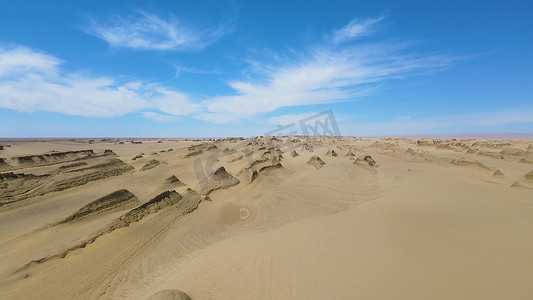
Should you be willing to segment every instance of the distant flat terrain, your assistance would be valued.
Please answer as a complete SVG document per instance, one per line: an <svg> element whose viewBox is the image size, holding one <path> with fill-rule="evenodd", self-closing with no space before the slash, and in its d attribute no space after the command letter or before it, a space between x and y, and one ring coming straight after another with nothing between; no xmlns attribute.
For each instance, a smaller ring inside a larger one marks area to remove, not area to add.
<svg viewBox="0 0 533 300"><path fill-rule="evenodd" d="M458 135L433 138L416 137L374 138L306 136L207 139L1 139L0 147L0 299L148 299L185 299L182 292L195 299L533 299L532 272L533 268L533 136L486 136L475 138Z"/></svg>

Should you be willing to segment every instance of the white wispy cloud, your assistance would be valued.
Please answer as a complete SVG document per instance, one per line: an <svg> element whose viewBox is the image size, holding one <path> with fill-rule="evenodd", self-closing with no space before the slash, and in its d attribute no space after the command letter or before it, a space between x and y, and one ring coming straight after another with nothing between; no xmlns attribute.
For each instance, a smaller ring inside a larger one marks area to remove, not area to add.
<svg viewBox="0 0 533 300"><path fill-rule="evenodd" d="M52 56L34 51L28 48L17 46L12 46L11 49L6 49L0 48L0 77L10 76L14 76L26 73L27 72L37 71L41 73L51 74L55 73L56 67L62 61Z"/></svg>
<svg viewBox="0 0 533 300"><path fill-rule="evenodd" d="M358 19L354 19L350 21L347 25L333 32L332 40L334 44L339 44L347 41L364 37L370 35L375 32L375 25L384 19L384 16L378 16L380 17L362 20Z"/></svg>
<svg viewBox="0 0 533 300"><path fill-rule="evenodd" d="M216 96L201 102L208 112L201 114L201 119L222 123L255 116L261 113L271 112L283 107L315 105L357 100L376 92L380 85L387 80L435 71L449 66L456 58L446 55L420 54L410 50L411 43L394 40L382 42L376 41L368 43L342 44L348 40L365 37L375 32L375 26L384 19L383 15L378 17L362 20L354 19L345 26L333 32L333 37L328 37L321 46L298 51L289 48L290 57L286 58L269 50L266 56L273 57L269 63L248 58L250 69L243 72L245 80L237 80L227 83L234 91L233 95Z"/></svg>
<svg viewBox="0 0 533 300"><path fill-rule="evenodd" d="M176 115L186 115L191 114L198 110L198 105L192 102L186 95L159 85L140 81L120 81L107 77L62 72L60 66L61 60L53 56L35 51L29 48L17 46L9 48L0 48L0 107L22 112L42 111L63 113L69 115L96 117L109 117L118 116L151 108L157 109L165 113Z"/></svg>
<svg viewBox="0 0 533 300"><path fill-rule="evenodd" d="M284 126L285 125L289 125L293 123L297 124L301 121L318 114L324 113L323 111L321 112L310 112L294 114L283 114L268 118L266 121L271 124ZM335 121L338 122L343 121L348 121L352 120L357 119L357 117L344 113L334 112Z"/></svg>
<svg viewBox="0 0 533 300"><path fill-rule="evenodd" d="M163 114L155 112L144 112L142 113L144 118L156 121L163 122L170 122L179 120L179 117L174 115Z"/></svg>
<svg viewBox="0 0 533 300"><path fill-rule="evenodd" d="M232 31L232 27L227 24L222 24L215 27L199 29L190 24L178 19L172 15L166 18L142 11L137 12L139 13L126 16L118 15L112 15L105 19L99 19L91 18L87 27L84 31L107 42L110 46L120 48L128 48L140 50L158 50L191 51L200 50L211 44Z"/></svg>
<svg viewBox="0 0 533 300"><path fill-rule="evenodd" d="M272 124L277 125L288 125L293 123L297 123L301 120L305 119L317 114L317 112L307 112L309 113L292 114L288 114L275 116L268 119L267 121Z"/></svg>
<svg viewBox="0 0 533 300"><path fill-rule="evenodd" d="M23 47L0 48L0 107L22 112L45 111L81 116L102 117L112 117L140 111L143 117L159 121L170 121L181 120L180 116L188 116L214 123L227 123L238 120L250 120L283 107L316 105L356 100L376 92L384 82L448 67L456 58L445 55L421 54L410 51L410 43L396 41L349 44L337 43L329 37L322 46L300 51L290 49L291 56L272 55L273 61L250 60L250 70L241 78L227 83L233 90L232 94L209 96L195 101L188 95L156 83L150 83L140 80L121 80L111 77L64 72L61 68L62 60L54 56ZM102 32L110 35L109 40L117 41L115 46L143 49L182 49L199 44L187 34L178 38L176 26L181 23L173 19L167 20L141 13L140 20L119 18L114 21L116 26L102 27ZM383 19L379 17L358 23L352 22L335 32L351 39L366 36L372 32L372 26ZM432 120L404 119L389 123L373 123L369 126L400 128L413 128L419 126L445 123ZM305 114L270 117L266 122L285 124L292 119L302 119ZM492 117L493 120L530 119L516 112L509 112L506 118L501 114ZM200 72L200 69L182 69L187 72ZM365 127L365 123L352 126ZM163 34L153 36L157 31ZM473 117L463 116L461 120Z"/></svg>
<svg viewBox="0 0 533 300"><path fill-rule="evenodd" d="M464 132L465 128L471 131L490 131L492 127L507 125L533 123L533 109L529 108L523 109L510 109L487 112L482 112L434 117L415 118L411 117L408 118L400 117L394 121L382 122L365 122L346 124L340 126L343 135L394 135L436 133L443 133Z"/></svg>
<svg viewBox="0 0 533 300"><path fill-rule="evenodd" d="M262 80L235 81L228 83L236 94L229 96L218 96L201 102L208 112L213 114L212 119L230 121L234 119L251 117L259 113L270 112L282 107L311 105L332 103L344 101L353 101L364 96L368 96L381 83L387 80L446 67L455 59L445 55L422 55L408 53L408 43L374 43L372 44L351 46L340 49L336 47L326 46L313 50L308 54L299 54L296 62L292 61L276 66L266 65L261 68L255 63L253 68L263 70Z"/></svg>
<svg viewBox="0 0 533 300"><path fill-rule="evenodd" d="M194 74L214 74L219 72L216 70L208 70L183 66L176 65L174 66L176 70L174 78L178 78L182 75L187 73Z"/></svg>

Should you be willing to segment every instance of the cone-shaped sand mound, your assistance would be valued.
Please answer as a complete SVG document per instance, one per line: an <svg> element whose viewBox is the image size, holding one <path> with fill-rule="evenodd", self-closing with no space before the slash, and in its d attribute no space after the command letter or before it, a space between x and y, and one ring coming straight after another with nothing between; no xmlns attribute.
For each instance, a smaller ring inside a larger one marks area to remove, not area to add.
<svg viewBox="0 0 533 300"><path fill-rule="evenodd" d="M313 166L317 169L323 168L321 167L326 164L326 163L317 156L312 156L306 164Z"/></svg>
<svg viewBox="0 0 533 300"><path fill-rule="evenodd" d="M175 290L164 290L156 293L148 298L146 299L149 300L191 300L191 298L185 293L181 291L177 290L173 289Z"/></svg>
<svg viewBox="0 0 533 300"><path fill-rule="evenodd" d="M164 180L166 185L179 186L186 186L186 184L185 184L174 175L173 175Z"/></svg>
<svg viewBox="0 0 533 300"><path fill-rule="evenodd" d="M203 194L208 194L215 190L222 189L226 189L233 186L237 185L241 182L239 180L227 172L224 167L219 167L212 175L212 176L201 181L200 184Z"/></svg>
<svg viewBox="0 0 533 300"><path fill-rule="evenodd" d="M325 155L327 156L336 157L339 155L335 152L335 151L330 149L330 151L329 149Z"/></svg>
<svg viewBox="0 0 533 300"><path fill-rule="evenodd" d="M354 163L363 166L368 166L373 168L377 168L379 166L373 158L369 155L364 155L366 156L361 156L356 159Z"/></svg>
<svg viewBox="0 0 533 300"><path fill-rule="evenodd" d="M533 182L533 170L531 171L524 176L525 179L529 181Z"/></svg>
<svg viewBox="0 0 533 300"><path fill-rule="evenodd" d="M157 160L153 159L152 159L142 167L141 171L146 171L154 168L162 164L163 163Z"/></svg>
<svg viewBox="0 0 533 300"><path fill-rule="evenodd" d="M495 170L492 174L493 177L497 177L500 178L504 177L504 174L499 170Z"/></svg>
<svg viewBox="0 0 533 300"><path fill-rule="evenodd" d="M237 153L238 152L234 149L225 148L223 151L224 154L228 155Z"/></svg>
<svg viewBox="0 0 533 300"><path fill-rule="evenodd" d="M404 152L411 155L415 155L417 154L413 149L409 148Z"/></svg>
<svg viewBox="0 0 533 300"><path fill-rule="evenodd" d="M526 163L533 164L533 160L530 160L526 158L522 158L518 161L521 163Z"/></svg>

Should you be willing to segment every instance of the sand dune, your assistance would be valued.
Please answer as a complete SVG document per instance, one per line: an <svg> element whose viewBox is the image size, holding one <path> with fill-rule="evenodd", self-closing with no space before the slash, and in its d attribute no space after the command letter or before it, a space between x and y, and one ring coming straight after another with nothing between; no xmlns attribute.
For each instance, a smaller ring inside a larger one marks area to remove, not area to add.
<svg viewBox="0 0 533 300"><path fill-rule="evenodd" d="M533 295L530 274L533 270L531 257L533 218L533 143L529 140L369 138L292 136L218 139L131 139L12 141L0 154L0 299L530 299Z"/></svg>

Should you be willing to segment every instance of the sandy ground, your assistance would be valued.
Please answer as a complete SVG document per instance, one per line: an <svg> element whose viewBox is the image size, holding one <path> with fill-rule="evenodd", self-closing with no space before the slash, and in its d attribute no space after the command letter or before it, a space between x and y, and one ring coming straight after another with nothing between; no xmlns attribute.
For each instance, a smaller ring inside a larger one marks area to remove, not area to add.
<svg viewBox="0 0 533 300"><path fill-rule="evenodd" d="M172 139L138 139L19 141L2 141L0 153L0 285L0 299L145 299L163 290L178 289L194 299L533 299L533 140L507 140L378 138L280 137L275 138L198 140Z"/></svg>

